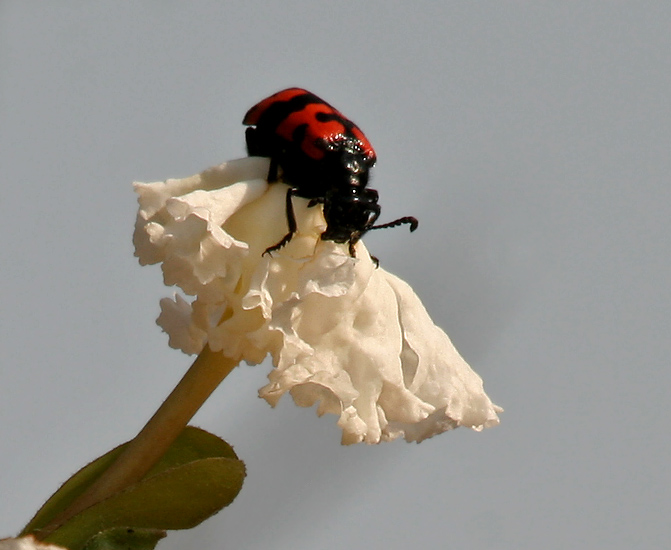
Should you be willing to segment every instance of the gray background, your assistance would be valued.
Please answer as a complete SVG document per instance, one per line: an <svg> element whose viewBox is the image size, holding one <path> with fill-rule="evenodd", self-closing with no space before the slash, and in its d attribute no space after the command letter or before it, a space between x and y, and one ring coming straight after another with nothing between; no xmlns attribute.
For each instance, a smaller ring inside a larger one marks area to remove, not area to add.
<svg viewBox="0 0 671 550"><path fill-rule="evenodd" d="M270 367L238 368L198 414L195 423L228 439L247 463L249 476L234 505L194 531L172 535L161 548L313 548L625 549L669 547L669 476L670 289L671 2L280 1L144 2L5 2L0 3L0 163L2 167L0 267L0 534L14 534L58 484L86 462L136 433L191 362L169 346L155 323L159 297L168 295L158 268L140 268L132 255L131 236L136 207L130 181L186 176L245 153L241 117L254 102L285 86L306 86L341 109L364 129L380 157L371 186L380 190L384 221L415 214L422 223L415 235L401 229L372 233L365 241L387 269L410 281L435 319L483 378L491 398L506 408L500 427L477 434L462 429L416 445L401 443L341 448L334 416L320 418L285 398L276 411L255 396Z"/></svg>

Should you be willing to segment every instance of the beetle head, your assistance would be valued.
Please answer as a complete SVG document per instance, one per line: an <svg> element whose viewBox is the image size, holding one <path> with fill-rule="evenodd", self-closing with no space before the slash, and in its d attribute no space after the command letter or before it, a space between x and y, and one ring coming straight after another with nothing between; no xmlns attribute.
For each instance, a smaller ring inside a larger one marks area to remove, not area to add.
<svg viewBox="0 0 671 550"><path fill-rule="evenodd" d="M324 201L324 216L327 223L327 230L321 235L322 240L331 240L338 243L348 242L353 243L359 240L363 234L373 226L380 214L380 207L377 203L378 199L378 194L376 190L355 186L342 190L336 190L327 194Z"/></svg>

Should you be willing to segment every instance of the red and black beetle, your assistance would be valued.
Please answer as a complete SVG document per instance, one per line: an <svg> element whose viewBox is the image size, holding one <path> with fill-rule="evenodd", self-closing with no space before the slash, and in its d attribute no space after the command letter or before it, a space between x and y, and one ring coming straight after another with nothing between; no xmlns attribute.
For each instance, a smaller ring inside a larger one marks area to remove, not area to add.
<svg viewBox="0 0 671 550"><path fill-rule="evenodd" d="M250 156L262 156L271 158L268 182L278 181L278 167L282 170L282 181L290 185L286 198L286 210L289 232L280 242L264 251L268 253L277 250L289 242L297 229L292 203L293 195L310 199L309 206L323 203L327 228L320 238L340 243L348 243L350 255L355 257L354 246L364 233L370 230L409 224L412 232L418 227L418 221L412 217L404 217L383 225L374 225L380 214L377 191L367 188L369 173L376 161L375 151L361 130L332 106L310 92L299 88L290 88L274 94L258 103L246 113L242 123L250 127L246 130L247 151Z"/></svg>

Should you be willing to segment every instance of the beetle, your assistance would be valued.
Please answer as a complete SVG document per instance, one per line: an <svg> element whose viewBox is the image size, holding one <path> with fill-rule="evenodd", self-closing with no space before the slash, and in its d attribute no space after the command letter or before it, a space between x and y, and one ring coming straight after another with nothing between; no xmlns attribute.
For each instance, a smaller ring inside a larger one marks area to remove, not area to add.
<svg viewBox="0 0 671 550"><path fill-rule="evenodd" d="M355 258L354 246L367 231L409 224L412 232L419 226L417 219L409 216L381 225L374 225L380 214L377 190L367 188L369 173L376 161L376 152L359 127L322 99L302 88L288 88L270 96L255 105L246 114L242 123L248 127L245 133L248 155L270 157L268 183L280 181L277 170L281 169L281 180L290 186L286 195L286 214L289 231L278 243L266 249L264 254L279 250L291 240L297 228L291 197L297 196L309 199L308 207L322 204L327 227L320 239L349 244L349 254Z"/></svg>

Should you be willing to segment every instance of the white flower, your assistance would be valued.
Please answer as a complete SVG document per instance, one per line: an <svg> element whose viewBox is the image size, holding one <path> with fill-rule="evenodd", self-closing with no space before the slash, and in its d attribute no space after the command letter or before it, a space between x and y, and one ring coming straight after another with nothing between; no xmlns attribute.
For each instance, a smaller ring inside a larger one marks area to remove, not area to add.
<svg viewBox="0 0 671 550"><path fill-rule="evenodd" d="M289 392L300 407L318 404L317 412L338 414L344 445L359 442L374 443L401 437L417 442L460 425L478 430L498 424L500 408L493 404L484 392L481 379L462 359L445 333L432 322L417 296L407 284L381 268L376 268L361 240L356 245L356 258L350 258L346 245L319 239L326 226L320 207L308 207L307 199L293 198L298 230L290 243L268 256L262 253L286 234L285 184L267 184L268 158L247 158L232 161L185 179L135 185L140 205L134 240L141 264L161 263L166 284L179 286L193 301L179 296L162 300L158 322L170 336L170 345L191 354L200 352L205 345L237 361L258 363L270 352L276 368L269 375L270 382L259 392L273 407L284 393Z"/></svg>
<svg viewBox="0 0 671 550"><path fill-rule="evenodd" d="M65 550L63 547L55 545L43 543L34 538L32 535L19 538L8 538L0 540L0 550Z"/></svg>

